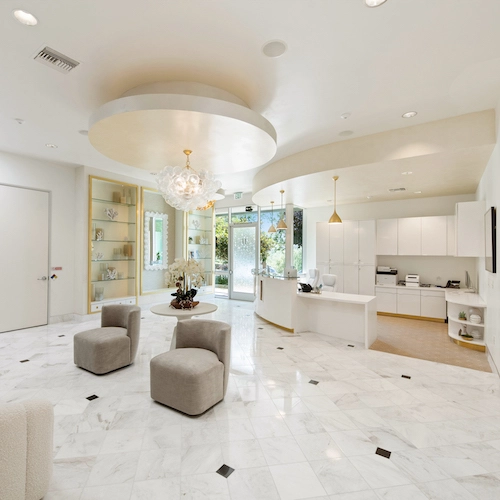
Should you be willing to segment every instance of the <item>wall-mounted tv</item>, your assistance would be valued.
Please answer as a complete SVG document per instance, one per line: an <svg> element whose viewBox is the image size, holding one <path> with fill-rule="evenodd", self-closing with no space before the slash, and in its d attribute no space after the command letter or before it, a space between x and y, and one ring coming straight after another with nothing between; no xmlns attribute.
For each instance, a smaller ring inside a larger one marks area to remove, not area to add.
<svg viewBox="0 0 500 500"><path fill-rule="evenodd" d="M485 214L484 224L485 232L485 269L490 272L496 273L496 207L491 207Z"/></svg>

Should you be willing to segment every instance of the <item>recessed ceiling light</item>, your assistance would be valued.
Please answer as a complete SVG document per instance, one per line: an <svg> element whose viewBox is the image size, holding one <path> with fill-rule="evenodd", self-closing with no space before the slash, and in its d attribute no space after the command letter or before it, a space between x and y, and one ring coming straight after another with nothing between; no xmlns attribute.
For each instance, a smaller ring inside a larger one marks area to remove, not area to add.
<svg viewBox="0 0 500 500"><path fill-rule="evenodd" d="M404 171L406 172L402 172L401 175L412 175L413 172L411 171Z"/></svg>
<svg viewBox="0 0 500 500"><path fill-rule="evenodd" d="M275 58L280 56L285 53L287 49L287 45L283 41L279 40L271 40L264 45L262 49L263 53L267 56L271 58Z"/></svg>
<svg viewBox="0 0 500 500"><path fill-rule="evenodd" d="M377 7L381 5L387 1L388 0L365 0L365 2L366 6L371 8L373 7Z"/></svg>
<svg viewBox="0 0 500 500"><path fill-rule="evenodd" d="M50 148L54 149L58 148L58 146L54 144L50 143L48 143L44 145L48 148Z"/></svg>
<svg viewBox="0 0 500 500"><path fill-rule="evenodd" d="M351 113L349 112L345 112L347 113L343 113L341 116L341 118L345 120L348 119L351 115Z"/></svg>
<svg viewBox="0 0 500 500"><path fill-rule="evenodd" d="M17 21L24 25L30 26L34 26L37 25L38 21L36 17L30 13L19 9L13 11L12 14Z"/></svg>
<svg viewBox="0 0 500 500"><path fill-rule="evenodd" d="M421 191L415 191L414 194L420 194L423 192Z"/></svg>
<svg viewBox="0 0 500 500"><path fill-rule="evenodd" d="M417 112L415 111L410 111L405 113L401 116L404 118L411 118L417 115Z"/></svg>
<svg viewBox="0 0 500 500"><path fill-rule="evenodd" d="M353 133L354 135L354 132L350 130L347 130L340 132L338 135L343 137L352 135Z"/></svg>
<svg viewBox="0 0 500 500"><path fill-rule="evenodd" d="M366 196L367 199L371 199L371 196Z"/></svg>
<svg viewBox="0 0 500 500"><path fill-rule="evenodd" d="M79 130L78 133L84 136L88 136L88 130Z"/></svg>
<svg viewBox="0 0 500 500"><path fill-rule="evenodd" d="M20 125L22 125L24 123L24 119L18 118L13 119Z"/></svg>

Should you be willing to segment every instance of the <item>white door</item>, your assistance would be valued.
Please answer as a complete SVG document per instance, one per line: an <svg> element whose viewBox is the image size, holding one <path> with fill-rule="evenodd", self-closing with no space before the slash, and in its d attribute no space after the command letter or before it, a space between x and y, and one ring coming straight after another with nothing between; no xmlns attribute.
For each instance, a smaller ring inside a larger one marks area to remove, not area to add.
<svg viewBox="0 0 500 500"><path fill-rule="evenodd" d="M359 265L358 284L358 293L361 295L375 295L375 265Z"/></svg>
<svg viewBox="0 0 500 500"><path fill-rule="evenodd" d="M349 265L359 265L359 258L358 254L359 250L358 239L358 221L344 221L343 225L343 246L344 250L343 259L344 264Z"/></svg>
<svg viewBox="0 0 500 500"><path fill-rule="evenodd" d="M230 226L230 256L229 261L230 265L229 270L229 299L253 301L255 298L255 277L252 273L252 269L258 269L258 230L257 223L243 223L241 224L235 224Z"/></svg>
<svg viewBox="0 0 500 500"><path fill-rule="evenodd" d="M1 237L0 254L0 261L2 281L2 290L0 304L0 332L15 330L47 324L48 320L49 212L49 193L29 189L0 185L0 233Z"/></svg>
<svg viewBox="0 0 500 500"><path fill-rule="evenodd" d="M354 294L359 294L359 287L358 283L360 266L357 264L347 264L343 266L343 293Z"/></svg>

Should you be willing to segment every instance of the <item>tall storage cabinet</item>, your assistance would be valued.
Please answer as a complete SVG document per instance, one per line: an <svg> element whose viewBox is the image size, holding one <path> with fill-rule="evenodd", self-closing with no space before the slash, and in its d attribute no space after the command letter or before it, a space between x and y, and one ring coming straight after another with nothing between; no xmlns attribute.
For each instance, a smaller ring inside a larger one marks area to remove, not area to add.
<svg viewBox="0 0 500 500"><path fill-rule="evenodd" d="M89 243L88 286L88 313L99 312L104 304L137 304L137 205L138 189L136 185L127 184L92 176L89 179L89 220L88 239Z"/></svg>
<svg viewBox="0 0 500 500"><path fill-rule="evenodd" d="M214 210L211 208L206 210L195 210L190 212L186 212L185 219L186 232L185 255L187 259L191 258L201 263L205 271L204 284L198 291L198 295L214 294L214 259L215 255L214 236Z"/></svg>

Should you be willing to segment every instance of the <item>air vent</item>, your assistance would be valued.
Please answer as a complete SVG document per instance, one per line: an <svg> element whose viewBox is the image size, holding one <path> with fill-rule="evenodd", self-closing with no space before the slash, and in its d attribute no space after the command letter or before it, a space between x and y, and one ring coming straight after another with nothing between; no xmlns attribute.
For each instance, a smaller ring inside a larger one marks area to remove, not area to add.
<svg viewBox="0 0 500 500"><path fill-rule="evenodd" d="M52 49L48 47L44 47L34 58L34 59L62 73L68 73L80 64L80 63Z"/></svg>
<svg viewBox="0 0 500 500"><path fill-rule="evenodd" d="M392 192L397 192L406 191L406 188L402 187L398 188L389 188L389 191Z"/></svg>

